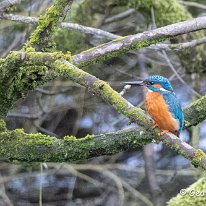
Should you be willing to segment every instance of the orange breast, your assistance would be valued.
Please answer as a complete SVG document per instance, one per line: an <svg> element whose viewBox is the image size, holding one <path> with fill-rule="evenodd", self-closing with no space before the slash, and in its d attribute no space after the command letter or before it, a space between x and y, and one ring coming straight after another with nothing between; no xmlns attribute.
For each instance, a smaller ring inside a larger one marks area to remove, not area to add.
<svg viewBox="0 0 206 206"><path fill-rule="evenodd" d="M174 133L179 129L179 125L177 121L178 120L175 120L170 112L168 107L164 99L160 94L159 92L147 92L146 96L145 105L148 112L153 120L157 125L160 129L164 130L168 130Z"/></svg>

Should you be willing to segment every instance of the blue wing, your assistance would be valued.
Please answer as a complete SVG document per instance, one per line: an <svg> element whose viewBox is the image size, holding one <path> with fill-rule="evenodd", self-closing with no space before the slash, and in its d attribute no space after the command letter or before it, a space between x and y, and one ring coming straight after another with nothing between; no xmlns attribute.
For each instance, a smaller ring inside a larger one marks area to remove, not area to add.
<svg viewBox="0 0 206 206"><path fill-rule="evenodd" d="M182 109L178 100L174 92L161 92L161 93L169 108L169 111L172 113L173 117L179 121L180 128L179 129L179 134L183 128L184 124L184 115Z"/></svg>

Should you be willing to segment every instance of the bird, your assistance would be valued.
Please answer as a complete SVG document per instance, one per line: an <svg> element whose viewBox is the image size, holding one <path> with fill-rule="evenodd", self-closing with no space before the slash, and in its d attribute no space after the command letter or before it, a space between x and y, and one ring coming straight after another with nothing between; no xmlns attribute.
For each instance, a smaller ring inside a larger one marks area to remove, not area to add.
<svg viewBox="0 0 206 206"><path fill-rule="evenodd" d="M142 81L124 82L125 85L130 85L143 86L147 88L147 92L145 96L145 105L146 109L153 121L153 128L157 127L163 131L159 134L161 135L165 135L163 134L170 132L179 137L180 133L183 129L184 123L184 116L183 111L175 93L171 84L170 81L166 78L162 76L158 75L152 75Z"/></svg>

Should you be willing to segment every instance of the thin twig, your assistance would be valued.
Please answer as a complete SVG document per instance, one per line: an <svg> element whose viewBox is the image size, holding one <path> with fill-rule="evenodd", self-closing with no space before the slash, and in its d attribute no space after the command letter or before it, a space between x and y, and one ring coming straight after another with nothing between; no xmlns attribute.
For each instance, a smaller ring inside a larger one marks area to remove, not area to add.
<svg viewBox="0 0 206 206"><path fill-rule="evenodd" d="M116 15L109 17L105 19L104 23L109 23L117 21L127 17L128 16L129 16L135 12L136 10L132 8L129 9Z"/></svg>
<svg viewBox="0 0 206 206"><path fill-rule="evenodd" d="M121 36L99 29L85 26L79 24L62 22L60 26L62 28L68 29L71 30L75 30L85 34L89 34L96 35L100 36L109 40L112 40L121 37ZM148 49L157 50L163 50L161 49L168 50L181 50L193 47L206 43L206 37L201 37L203 38L193 40L189 42L180 43L176 44L162 44L164 43L159 44L151 45L147 47ZM5 19L18 22L30 24L38 24L38 18L34 17L30 17L18 15L3 13L4 14L0 15L0 19Z"/></svg>
<svg viewBox="0 0 206 206"><path fill-rule="evenodd" d="M92 49L84 51L74 56L73 57L73 63L79 67L86 66L96 62L101 61L109 56L110 57L114 57L131 50L135 50L147 47L155 43L157 43L166 39L187 33L199 30L206 28L206 17L199 17L194 19L193 19L173 24L152 30L137 34L128 36L123 38L106 43L98 46Z"/></svg>
<svg viewBox="0 0 206 206"><path fill-rule="evenodd" d="M20 0L5 0L1 2L0 5L0 13L6 10L7 8L16 4L18 4L22 1Z"/></svg>
<svg viewBox="0 0 206 206"><path fill-rule="evenodd" d="M163 50L161 53L162 53L162 55L168 64L168 65L174 73L178 79L179 79L181 83L185 85L185 86L189 88L190 91L196 95L198 96L196 97L201 97L202 95L200 94L188 85L184 80L178 73L171 62L166 52L166 51Z"/></svg>
<svg viewBox="0 0 206 206"><path fill-rule="evenodd" d="M195 39L189 42L185 42L176 44L164 44L164 43L152 45L146 48L149 48L147 49L158 50L163 50L163 49L167 51L172 51L170 50L178 51L191 48L197 46L202 45L200 44L205 44L206 42L206 37L201 37L203 38Z"/></svg>
<svg viewBox="0 0 206 206"><path fill-rule="evenodd" d="M43 170L43 166L41 162L40 165L40 174L39 187L39 206L42 206L42 189L43 185L42 187L43 181L42 182Z"/></svg>
<svg viewBox="0 0 206 206"><path fill-rule="evenodd" d="M181 1L179 1L180 3L186 6L196 7L197 8L204 9L205 10L206 9L206 5L204 4L199 3L195 2Z"/></svg>
<svg viewBox="0 0 206 206"><path fill-rule="evenodd" d="M100 29L89 27L74 23L70 23L62 22L60 25L61 28L65 28L66 29L80 31L81 33L88 34L98 35L110 40L115 39L119 37L119 35L116 35L109 32L104 31ZM5 19L13 21L21 22L22 23L33 24L37 25L38 23L38 18L34 17L31 17L18 15L3 13L4 14L0 15L0 19Z"/></svg>

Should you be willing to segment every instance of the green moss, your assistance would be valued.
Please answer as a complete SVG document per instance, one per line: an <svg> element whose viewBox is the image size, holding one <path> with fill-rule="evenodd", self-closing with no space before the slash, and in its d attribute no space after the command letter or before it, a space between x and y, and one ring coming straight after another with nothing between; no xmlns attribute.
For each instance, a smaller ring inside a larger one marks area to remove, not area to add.
<svg viewBox="0 0 206 206"><path fill-rule="evenodd" d="M95 135L93 134L88 134L83 138L86 139L91 139L95 137Z"/></svg>
<svg viewBox="0 0 206 206"><path fill-rule="evenodd" d="M36 51L52 51L55 49L54 34L59 26L61 19L65 14L65 9L68 5L69 1L65 0L56 0L54 5L47 9L45 14L41 16L40 16L37 27L30 37L30 41L26 43L23 49L24 51L28 51L28 48L30 51L30 47L34 47Z"/></svg>
<svg viewBox="0 0 206 206"><path fill-rule="evenodd" d="M40 52L33 52L25 53L11 52L0 66L1 75L0 78L0 117L4 117L4 116L8 111L15 101L25 96L29 90L33 90L39 85L43 84L51 79L51 77L46 66L42 66L43 64L47 65L51 65L56 59L64 59L68 61L72 61L72 58L70 52L68 52L65 54L61 52L48 53ZM36 66L30 66L34 64ZM57 73L56 76L60 76Z"/></svg>
<svg viewBox="0 0 206 206"><path fill-rule="evenodd" d="M57 139L46 135L38 134L25 134L23 130L17 129L18 130L2 132L0 134L0 157L8 160L12 162L14 161L27 162L48 162L58 162L67 161L71 162L77 160L82 160L87 159L91 157L96 156L107 154L113 154L119 151L125 150L130 147L137 148L142 147L145 137L145 141L149 142L150 139L149 134L146 139L146 134L141 137L141 142L140 140L135 142L135 146L133 144L138 132L132 131L119 132L118 134L113 133L109 134L105 137L104 134L95 136L93 135L88 135L83 138L77 139L73 136L69 137L65 137L64 140Z"/></svg>
<svg viewBox="0 0 206 206"><path fill-rule="evenodd" d="M198 149L195 153L192 159L192 163L195 167L199 167L198 166L202 160L206 158L206 155L202 150Z"/></svg>
<svg viewBox="0 0 206 206"><path fill-rule="evenodd" d="M143 12L148 19L149 22L151 22L151 8L153 7L155 14L156 24L157 22L158 27L182 21L187 19L192 18L192 17L185 7L180 4L178 0L130 0L119 0L122 5L127 5L130 7L135 8L140 11Z"/></svg>
<svg viewBox="0 0 206 206"><path fill-rule="evenodd" d="M190 126L190 122L186 120L184 120L184 127L186 127L186 128Z"/></svg>
<svg viewBox="0 0 206 206"><path fill-rule="evenodd" d="M0 141L0 156L8 159L12 161L14 160L29 161L37 160L42 157L46 160L51 155L44 152L46 148L49 148L53 146L56 140L59 141L54 137L52 137L38 133L36 134L27 134L21 129L15 129L17 130L1 132L0 135L1 136Z"/></svg>
<svg viewBox="0 0 206 206"><path fill-rule="evenodd" d="M83 141L92 139L95 135L87 134L89 135L85 135L87 136L81 138L77 138L74 136L65 136L64 139L66 141L72 142L77 141Z"/></svg>
<svg viewBox="0 0 206 206"><path fill-rule="evenodd" d="M177 47L177 45L175 44L171 44L168 46L172 49L176 49Z"/></svg>
<svg viewBox="0 0 206 206"><path fill-rule="evenodd" d="M74 136L65 136L64 139L66 141L76 141L78 139Z"/></svg>
<svg viewBox="0 0 206 206"><path fill-rule="evenodd" d="M111 41L114 42L120 41L126 38L126 36L122 37L122 36L117 38L113 40Z"/></svg>
<svg viewBox="0 0 206 206"><path fill-rule="evenodd" d="M7 129L6 128L6 124L4 120L2 119L0 119L0 132L6 131Z"/></svg>
<svg viewBox="0 0 206 206"><path fill-rule="evenodd" d="M98 95L106 101L110 103L111 105L115 106L118 111L126 116L130 118L130 120L136 123L141 126L148 127L150 126L150 121L147 119L143 110L139 108L134 107L131 105L129 105L127 101L120 95L109 86L110 85L101 80L97 80L93 85L95 89L95 91L98 91Z"/></svg>
<svg viewBox="0 0 206 206"><path fill-rule="evenodd" d="M69 51L65 52L67 53L59 52L55 52L48 54L51 55L52 58L55 59L64 59L69 62L73 60L72 59L71 52ZM45 55L43 52L42 55Z"/></svg>
<svg viewBox="0 0 206 206"><path fill-rule="evenodd" d="M38 26L34 32L32 34L29 41L25 46L25 51L27 51L27 48L30 47L34 47L37 51L39 50L46 51L50 50L55 47L55 44L52 37L59 22L60 13L57 11L55 6L53 6L48 9L47 8L46 14L40 17L38 22Z"/></svg>
<svg viewBox="0 0 206 206"><path fill-rule="evenodd" d="M185 110L185 119L188 121L186 125L188 126L186 127L190 126L194 126L198 124L199 122L203 121L206 117L206 96L204 96L199 99L191 103L190 106L188 106Z"/></svg>
<svg viewBox="0 0 206 206"><path fill-rule="evenodd" d="M77 139L73 136L67 136L62 140L49 136L38 133L36 134L27 134L21 129L15 129L17 130L0 132L0 155L1 159L6 159L12 162L14 161L29 162L58 162L67 161L67 160L71 162L77 160L81 160L89 158L92 154L93 149L96 153L97 148L101 147L101 139L97 145L92 139L94 135L87 135L85 138Z"/></svg>
<svg viewBox="0 0 206 206"><path fill-rule="evenodd" d="M168 36L160 37L157 36L152 39L148 40L147 39L143 40L140 40L133 44L129 46L128 45L124 46L124 43L122 47L117 50L114 50L110 52L106 52L103 54L96 56L95 55L93 59L92 56L92 54L90 58L82 61L78 61L75 65L80 68L83 67L87 66L91 64L94 64L98 62L102 62L111 58L116 57L131 50L136 50L161 42L171 37ZM74 60L76 56L79 56L83 54L90 53L102 47L105 44L95 47L91 48L77 55L73 55ZM121 41L127 38L128 37L122 37L121 39L117 39L112 41L112 42L107 43L109 48L109 44L111 44L115 42ZM147 38L146 34L145 37L146 38Z"/></svg>
<svg viewBox="0 0 206 206"><path fill-rule="evenodd" d="M23 50L24 51L30 53L31 52L35 52L35 48L31 47L28 42L26 42L24 47Z"/></svg>
<svg viewBox="0 0 206 206"><path fill-rule="evenodd" d="M195 206L193 205L200 206L205 206L206 198L206 178L204 177L202 178L201 178L196 182L186 189L185 190L185 195L181 195L179 194L175 197L170 200L167 205L170 206Z"/></svg>

